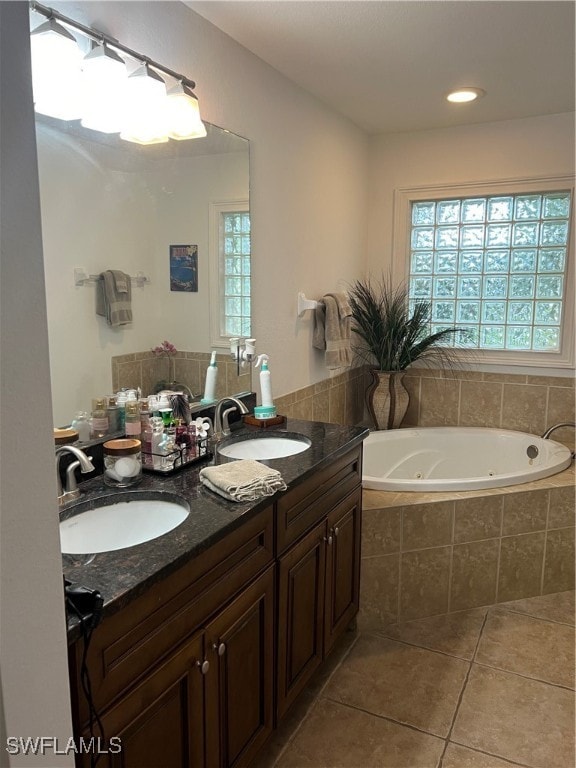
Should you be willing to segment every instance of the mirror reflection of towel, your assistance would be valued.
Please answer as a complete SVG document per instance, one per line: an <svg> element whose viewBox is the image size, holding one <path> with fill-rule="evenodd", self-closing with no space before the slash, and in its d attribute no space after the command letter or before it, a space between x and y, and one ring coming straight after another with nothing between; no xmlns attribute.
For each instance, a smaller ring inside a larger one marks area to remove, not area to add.
<svg viewBox="0 0 576 768"><path fill-rule="evenodd" d="M96 313L106 318L108 325L117 326L132 323L131 294L131 281L130 276L120 270L107 270L101 273L96 288Z"/></svg>

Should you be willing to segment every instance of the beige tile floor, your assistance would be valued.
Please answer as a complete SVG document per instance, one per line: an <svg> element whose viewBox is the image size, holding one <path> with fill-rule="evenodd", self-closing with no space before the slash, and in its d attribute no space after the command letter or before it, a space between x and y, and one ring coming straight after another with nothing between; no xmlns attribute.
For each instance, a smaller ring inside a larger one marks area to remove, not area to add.
<svg viewBox="0 0 576 768"><path fill-rule="evenodd" d="M295 705L254 768L474 768L573 768L575 761L575 661L574 592L564 592L449 615L412 621L374 633L348 633L328 662Z"/></svg>

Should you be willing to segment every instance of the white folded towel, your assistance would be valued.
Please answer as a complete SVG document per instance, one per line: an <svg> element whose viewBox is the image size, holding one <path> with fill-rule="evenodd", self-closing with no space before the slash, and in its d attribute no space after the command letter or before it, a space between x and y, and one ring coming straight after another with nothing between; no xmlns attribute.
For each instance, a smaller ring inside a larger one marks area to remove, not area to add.
<svg viewBox="0 0 576 768"><path fill-rule="evenodd" d="M278 470L274 470L252 459L234 461L221 465L204 467L199 473L200 481L208 488L229 500L239 502L256 500L262 497L274 495L277 491L286 490L287 486Z"/></svg>

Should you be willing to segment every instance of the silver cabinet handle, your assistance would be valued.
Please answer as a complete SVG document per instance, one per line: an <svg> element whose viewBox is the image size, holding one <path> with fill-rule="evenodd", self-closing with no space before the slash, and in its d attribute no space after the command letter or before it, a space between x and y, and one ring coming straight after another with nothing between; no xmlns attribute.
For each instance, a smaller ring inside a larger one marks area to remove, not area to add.
<svg viewBox="0 0 576 768"><path fill-rule="evenodd" d="M338 537L339 533L339 529L336 525L336 527L334 527L333 532L335 537Z"/></svg>
<svg viewBox="0 0 576 768"><path fill-rule="evenodd" d="M219 657L223 656L226 650L226 644L222 642L218 644L217 642L214 642L212 647L217 652Z"/></svg>
<svg viewBox="0 0 576 768"><path fill-rule="evenodd" d="M333 538L331 534L327 536L329 537L323 537L323 541L327 542L328 545L331 546L333 542Z"/></svg>
<svg viewBox="0 0 576 768"><path fill-rule="evenodd" d="M208 660L200 661L198 660L196 663L197 667L199 667L201 674L204 675L209 671L210 665Z"/></svg>

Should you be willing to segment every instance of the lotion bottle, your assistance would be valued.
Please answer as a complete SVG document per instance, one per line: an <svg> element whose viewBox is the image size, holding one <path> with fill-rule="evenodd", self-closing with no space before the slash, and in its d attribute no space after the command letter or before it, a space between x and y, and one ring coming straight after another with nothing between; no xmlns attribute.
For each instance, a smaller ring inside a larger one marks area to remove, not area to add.
<svg viewBox="0 0 576 768"><path fill-rule="evenodd" d="M201 404L209 404L215 402L216 398L216 392L217 374L218 372L216 360L216 353L214 350L211 355L211 360L206 372L206 376L204 396L201 400Z"/></svg>

